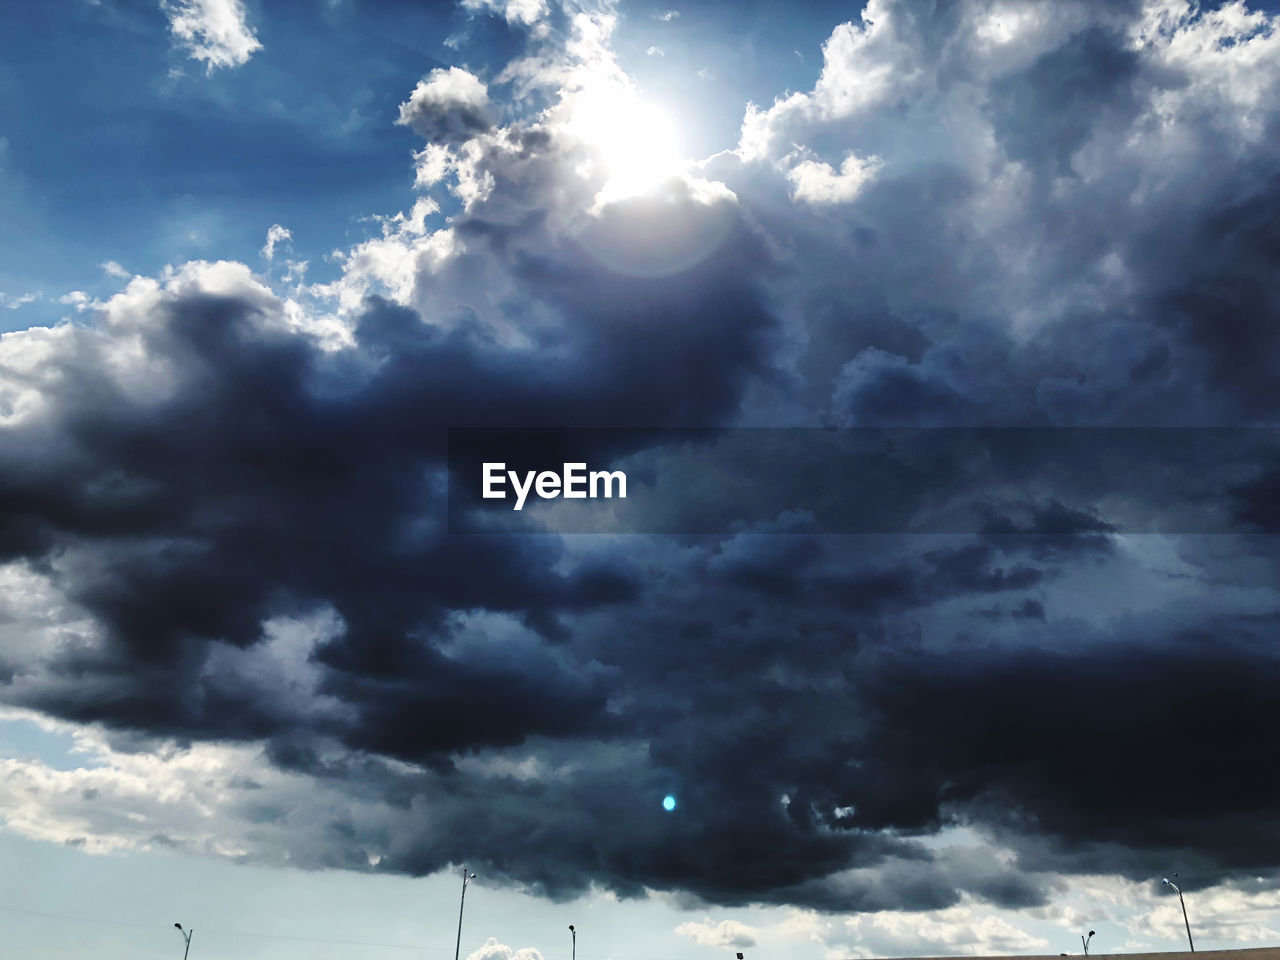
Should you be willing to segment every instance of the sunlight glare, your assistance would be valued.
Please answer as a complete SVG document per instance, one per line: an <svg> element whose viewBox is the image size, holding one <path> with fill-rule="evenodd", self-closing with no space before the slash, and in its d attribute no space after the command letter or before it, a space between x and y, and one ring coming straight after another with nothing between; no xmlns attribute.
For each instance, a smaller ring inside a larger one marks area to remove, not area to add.
<svg viewBox="0 0 1280 960"><path fill-rule="evenodd" d="M598 162L607 179L594 201L596 209L615 201L647 193L682 171L685 165L681 159L674 127L668 115L630 90L612 85L604 90L585 92L575 105L571 127L576 136L595 149Z"/></svg>

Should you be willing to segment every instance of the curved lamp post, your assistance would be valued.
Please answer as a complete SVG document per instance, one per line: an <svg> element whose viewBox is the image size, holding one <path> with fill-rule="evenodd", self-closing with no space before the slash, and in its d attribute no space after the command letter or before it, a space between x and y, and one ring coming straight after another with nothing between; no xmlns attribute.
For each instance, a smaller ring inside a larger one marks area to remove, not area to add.
<svg viewBox="0 0 1280 960"><path fill-rule="evenodd" d="M475 879L476 875L468 872L464 865L463 874L463 881L459 917L457 940L455 950L455 960L458 960L460 949L460 942L462 926L463 912L465 904L465 897L466 889L470 879Z"/></svg>
<svg viewBox="0 0 1280 960"><path fill-rule="evenodd" d="M184 960L186 959L189 952L190 940L194 933L194 930L189 931L185 931L180 923L175 922L174 926L182 936L184 940Z"/></svg>
<svg viewBox="0 0 1280 960"><path fill-rule="evenodd" d="M1095 931L1089 930L1087 939L1083 934L1082 937L1082 942L1085 956L1088 956L1089 942L1095 934Z"/></svg>
<svg viewBox="0 0 1280 960"><path fill-rule="evenodd" d="M571 933L572 939L572 960L576 960L576 932L574 924L570 924L568 928Z"/></svg>
<svg viewBox="0 0 1280 960"><path fill-rule="evenodd" d="M1192 938L1183 897L1182 892L1178 884L1168 878L1163 878L1163 883L1173 888L1178 895L1184 918L1184 924L1186 928L1190 950L1191 952L1195 952L1194 944ZM1174 873L1174 878L1178 877L1178 873Z"/></svg>

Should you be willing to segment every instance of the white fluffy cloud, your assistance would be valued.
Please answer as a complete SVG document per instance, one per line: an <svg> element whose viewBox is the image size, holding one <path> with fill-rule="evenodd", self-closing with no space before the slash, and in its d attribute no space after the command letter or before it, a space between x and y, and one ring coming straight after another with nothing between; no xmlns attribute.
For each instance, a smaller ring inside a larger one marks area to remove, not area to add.
<svg viewBox="0 0 1280 960"><path fill-rule="evenodd" d="M1274 19L1262 10L1251 10L1242 0L1226 3L1215 9L1204 9L1189 0L1149 0L1134 35L1134 44L1162 65L1185 75L1191 83L1172 87L1158 97L1154 109L1165 123L1187 118L1189 111L1213 106L1227 117L1233 117L1241 130L1252 137L1259 135L1265 106L1274 100L1280 80L1280 31L1274 29Z"/></svg>
<svg viewBox="0 0 1280 960"><path fill-rule="evenodd" d="M984 178L1012 158L1025 170L1025 158L995 152L1003 131L993 129L992 92L1059 46L1065 37L1100 29L1127 36L1137 72L1149 79L1133 84L1143 111L1125 127L1099 121L1089 138L1075 145L1068 162L1087 184L1106 179L1127 166L1191 171L1204 146L1192 131L1197 127L1213 129L1223 151L1246 149L1264 135L1271 104L1280 93L1280 33L1269 14L1235 1L1210 11L1186 0L1148 0L1137 17L1080 3L1032 6L1010 3L971 3L958 6L956 27L943 45L926 24L895 0L870 0L859 19L836 26L823 46L823 69L813 89L783 95L767 108L748 103L736 152L746 162L772 162L792 184L794 199L812 204L844 202L855 197L875 169L859 158L875 152L895 174L931 161L956 166ZM817 156L807 147L820 141L843 146L841 156ZM1140 199L1164 181L1148 179L1134 196ZM911 118L906 124L886 121L895 114Z"/></svg>
<svg viewBox="0 0 1280 960"><path fill-rule="evenodd" d="M499 943L496 938L490 936L482 946L468 955L467 960L543 960L542 954L536 948L528 947L515 949L505 944Z"/></svg>
<svg viewBox="0 0 1280 960"><path fill-rule="evenodd" d="M739 149L746 160L769 156L781 143L786 150L785 138L790 126L845 118L877 105L892 95L902 95L918 76L918 51L898 36L890 5L882 0L870 0L862 14L860 25L849 22L837 26L823 46L824 66L814 89L809 93L800 92L778 99L768 110L749 103L743 123Z"/></svg>
<svg viewBox="0 0 1280 960"><path fill-rule="evenodd" d="M274 257L276 245L292 239L291 231L276 223L270 227L267 233L265 243L261 251L261 257L270 262Z"/></svg>
<svg viewBox="0 0 1280 960"><path fill-rule="evenodd" d="M691 921L678 925L673 932L688 937L698 944L703 946L748 948L756 945L758 933L754 927L734 920L725 920L714 924L709 919L701 921Z"/></svg>
<svg viewBox="0 0 1280 960"><path fill-rule="evenodd" d="M231 67L243 65L262 46L246 21L246 11L242 0L161 0L161 8L169 18L171 31L176 39L186 50L191 58L205 63L210 72L216 67Z"/></svg>
<svg viewBox="0 0 1280 960"><path fill-rule="evenodd" d="M955 955L998 956L1045 951L1049 944L1047 940L1032 935L990 910L970 905L959 905L930 913L887 911L848 918L844 923L849 951L844 956L870 957L881 956L936 956Z"/></svg>
<svg viewBox="0 0 1280 960"><path fill-rule="evenodd" d="M306 778L272 769L257 745L240 746L204 744L183 748L170 744L143 751L114 747L100 729L55 721L31 713L5 708L0 711L0 722L37 724L48 732L70 738L76 765L70 770L47 765L38 758L0 758L0 803L4 828L30 838L81 847L90 853L166 848L230 859L246 857L282 864L296 861L292 852L301 836L324 829L324 820L345 810L363 820L370 811L318 788ZM267 809L280 811L269 821L253 812Z"/></svg>
<svg viewBox="0 0 1280 960"><path fill-rule="evenodd" d="M9 309L18 309L30 303L40 301L43 295L38 293L27 293L11 299L6 299L4 295L0 293L0 301Z"/></svg>
<svg viewBox="0 0 1280 960"><path fill-rule="evenodd" d="M1203 943L1213 941L1257 944L1276 941L1280 934L1280 890L1270 889L1259 882L1257 890L1222 886L1190 895L1188 905L1194 935ZM1134 918L1128 928L1138 938L1176 941L1185 936L1184 917L1176 896L1168 893L1155 908Z"/></svg>
<svg viewBox="0 0 1280 960"><path fill-rule="evenodd" d="M837 172L830 164L811 160L804 160L797 163L787 172L787 178L794 186L794 197L813 204L831 204L847 202L853 200L874 175L879 165L877 158L861 158L853 153L848 153Z"/></svg>
<svg viewBox="0 0 1280 960"><path fill-rule="evenodd" d="M415 87L408 100L400 105L398 123L409 127L430 142L449 143L465 140L492 127L491 107L486 87L474 74L457 67L435 69Z"/></svg>
<svg viewBox="0 0 1280 960"><path fill-rule="evenodd" d="M58 297L58 303L69 306L73 306L78 312L82 312L87 309L91 302L91 298L85 291L79 290L73 290Z"/></svg>
<svg viewBox="0 0 1280 960"><path fill-rule="evenodd" d="M509 22L530 26L542 20L548 14L548 6L545 0L461 0L462 8L474 11L480 11L502 16Z"/></svg>

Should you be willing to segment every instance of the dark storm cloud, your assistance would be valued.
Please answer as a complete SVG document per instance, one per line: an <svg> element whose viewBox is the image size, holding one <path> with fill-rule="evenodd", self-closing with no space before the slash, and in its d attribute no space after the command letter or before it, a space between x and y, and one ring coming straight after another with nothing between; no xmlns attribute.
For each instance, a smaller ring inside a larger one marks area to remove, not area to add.
<svg viewBox="0 0 1280 960"><path fill-rule="evenodd" d="M921 788L952 809L982 809L979 819L1008 823L1011 835L1026 831L1032 848L1049 838L1051 850L1024 853L1024 867L1118 872L1139 880L1154 874L1172 855L1186 856L1212 876L1272 869L1277 852L1277 832L1269 812L1268 770L1276 763L1274 740L1264 733L1278 721L1270 691L1280 676L1280 660L1264 652L1276 627L1271 623L1225 624L1150 641L1070 651L1021 651L1001 656L955 657L947 664L893 657L866 677L866 695L883 715L880 735L893 730L893 746L916 759L918 776L904 786L915 801ZM1238 631L1251 637L1247 648L1225 652L1220 638ZM879 781L886 810L892 810L898 780L891 776ZM1188 849L1188 829L1197 836Z"/></svg>
<svg viewBox="0 0 1280 960"><path fill-rule="evenodd" d="M1277 763L1277 559L1272 539L1121 536L1122 518L1149 516L1147 499L1105 500L1128 461L1095 448L1061 498L1014 449L983 450L1009 470L961 536L831 537L815 516L784 510L711 535L597 538L447 532L445 447L449 427L639 427L593 452L648 468L649 481L678 479L681 462L644 430L769 425L1229 426L1275 420L1276 123L1266 100L1248 110L1194 71L1125 45L1132 7L1068 3L1064 21L981 62L965 60L976 5L880 3L881 30L847 58L844 90L873 91L879 65L903 82L864 110L818 96L773 116L785 152L728 177L737 197L705 197L676 177L656 199L625 201L587 215L573 155L546 129L495 131L487 90L463 71L434 73L406 102L402 121L436 144L472 144L476 188L449 223L457 248L437 263L419 233L399 248L415 306L366 298L346 344L331 350L286 324L281 301L227 265L193 265L164 290L135 286L93 322L5 340L0 557L37 575L67 604L55 632L40 619L0 661L3 700L110 727L119 739L264 740L270 761L358 803L381 803L382 819L334 814L291 863L364 869L425 873L466 860L493 878L561 899L599 884L629 896L660 888L719 903L802 903L829 910L948 907L966 894L1015 908L1044 902L1061 870L1145 875L1176 857L1219 879L1272 870L1280 854L1268 776ZM1212 447L1189 449L1168 474L1150 460L1149 501L1197 492L1206 511L1249 525L1273 523L1274 470L1238 470ZM794 198L779 172L797 145L883 159L853 200L820 208ZM256 673L273 649L263 622L328 614L291 676ZM908 503L950 489L972 463L938 454L939 468L891 491ZM951 826L971 827L1015 852L1011 861L926 843ZM758 470L780 489L806 464L779 452ZM264 824L287 815L262 786L243 816ZM876 479L850 474L832 482L849 495ZM1163 126L1150 107L1157 93L1176 118ZM981 126L973 147L951 119ZM1224 468L1198 487L1200 464Z"/></svg>
<svg viewBox="0 0 1280 960"><path fill-rule="evenodd" d="M762 363L757 342L770 321L753 282L735 276L753 242L742 233L734 244L675 281L610 276L591 264L573 266L574 276L537 279L535 262L525 274L567 317L552 365L537 351L508 351L474 328L440 332L406 309L372 301L356 329L357 349L329 356L308 340L270 327L247 298L200 293L165 297L137 334L148 358L170 368L178 388L154 404L131 403L102 360L112 334L77 330L47 368L66 380L43 418L6 432L5 510L0 539L6 557L41 565L65 556L68 597L88 610L107 632L105 646L71 646L51 664L61 682L31 701L54 713L180 734L258 736L272 733L271 705L219 688L194 701L158 678L170 670L198 671L208 644L252 645L268 617L319 602L332 604L347 630L319 655L334 669L331 692L367 711L365 720L343 734L351 745L415 760L470 745L515 743L531 733L588 735L605 721L602 680L571 676L552 663L518 662L504 670L444 659L429 641L451 610L507 611L554 636L558 615L633 598L642 585L623 557L565 559L562 543L551 537L450 538L442 532L445 426L508 421L515 411L525 424L716 421L731 409L748 366ZM453 707L488 684L503 692L493 708L452 725ZM680 369L680 379L650 377L659 361ZM111 676L79 687L72 677Z"/></svg>
<svg viewBox="0 0 1280 960"><path fill-rule="evenodd" d="M1206 833L1218 834L1217 818L1242 825L1261 814L1268 792L1263 771L1271 766L1275 749L1264 731L1276 721L1267 689L1276 682L1280 660L1257 655L1274 624L1214 624L1215 630L1190 630L1178 636L1065 651L1031 650L950 655L945 662L890 653L862 677L864 695L881 719L875 736L893 735L896 747L917 759L919 778L935 783L935 799L955 804L986 803L1011 809L1034 810L1042 830L1157 850L1174 843L1174 824L1201 817ZM1214 639L1238 631L1252 636L1252 648L1224 653ZM1239 849L1235 856L1267 858L1275 854ZM879 798L887 812L895 809L891 793ZM1178 769L1198 771L1193 779L1175 777ZM1021 794L1029 789L1039 794L1033 801ZM885 756L889 751L872 747L870 753ZM1019 717L1016 729L1006 721Z"/></svg>
<svg viewBox="0 0 1280 960"><path fill-rule="evenodd" d="M1235 502L1233 512L1236 519L1257 529L1264 528L1280 518L1280 467L1273 467L1263 471L1253 480L1237 485L1230 490L1231 499Z"/></svg>
<svg viewBox="0 0 1280 960"><path fill-rule="evenodd" d="M456 429L450 431L450 529L519 532L536 529L559 532L698 533L808 529L828 533L982 533L993 537L1010 536L1007 548L1046 554L1108 548L1110 533L1276 532L1266 513L1230 504L1264 490L1280 449L1280 431L1258 427L1230 429L1117 428L784 428L652 429ZM610 464L629 476L627 498L608 497L564 509L556 496L515 498L503 478L497 498L482 498L487 477L562 471L565 463L583 463L608 451L617 456Z"/></svg>
<svg viewBox="0 0 1280 960"><path fill-rule="evenodd" d="M1239 395L1244 415L1272 421L1280 401L1280 363L1274 322L1280 311L1274 284L1264 279L1280 266L1280 172L1266 166L1255 172L1256 181L1237 184L1235 196L1223 196L1200 221L1190 225L1190 241L1200 253L1186 264L1189 275L1173 279L1163 296L1165 322L1186 339L1207 366L1209 383L1216 389ZM1267 136L1272 145L1280 141L1280 134L1273 122Z"/></svg>

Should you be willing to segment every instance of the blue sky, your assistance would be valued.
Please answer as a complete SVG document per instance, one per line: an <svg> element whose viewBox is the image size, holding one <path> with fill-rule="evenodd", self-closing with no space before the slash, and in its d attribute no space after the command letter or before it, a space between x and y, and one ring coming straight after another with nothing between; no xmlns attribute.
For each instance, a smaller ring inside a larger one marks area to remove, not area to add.
<svg viewBox="0 0 1280 960"><path fill-rule="evenodd" d="M574 923L583 960L1061 954L1094 929L1093 953L1181 949L1184 919L1161 876L1180 873L1199 948L1274 945L1280 937L1280 828L1275 809L1279 489L1280 36L1274 5L1173 0L871 0L866 4L650 4L608 0L284 0L71 0L10 5L0 37L0 939L19 957L159 957L183 947L173 921L195 930L191 957L447 956L455 940L461 867L474 868L460 952L471 960L564 960ZM576 458L630 473L628 505L539 504L497 522L474 495L457 428L478 428L514 466ZM896 512L857 533L872 500ZM838 462L812 438L852 444Z"/></svg>

